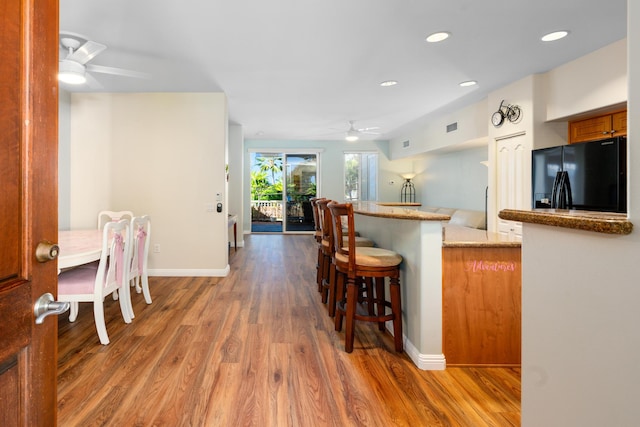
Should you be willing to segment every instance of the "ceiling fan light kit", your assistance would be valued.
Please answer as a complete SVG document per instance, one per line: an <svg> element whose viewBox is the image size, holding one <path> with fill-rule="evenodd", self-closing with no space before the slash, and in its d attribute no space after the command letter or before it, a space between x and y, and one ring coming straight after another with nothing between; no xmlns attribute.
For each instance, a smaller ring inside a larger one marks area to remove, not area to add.
<svg viewBox="0 0 640 427"><path fill-rule="evenodd" d="M65 83L77 85L86 83L85 68L82 64L69 60L65 59L60 61L59 67L58 80Z"/></svg>
<svg viewBox="0 0 640 427"><path fill-rule="evenodd" d="M356 132L357 131L348 131L346 136L345 139L346 141L350 142L354 142L358 140L359 138Z"/></svg>

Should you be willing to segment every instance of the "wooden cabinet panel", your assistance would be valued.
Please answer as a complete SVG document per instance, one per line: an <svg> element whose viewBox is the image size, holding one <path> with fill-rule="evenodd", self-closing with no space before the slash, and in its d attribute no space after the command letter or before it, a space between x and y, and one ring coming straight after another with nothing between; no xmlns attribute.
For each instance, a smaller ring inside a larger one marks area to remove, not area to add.
<svg viewBox="0 0 640 427"><path fill-rule="evenodd" d="M584 142L594 140L603 139L610 135L611 127L611 118L610 114L605 116L602 116L578 121L570 123L570 137L569 139L570 143Z"/></svg>
<svg viewBox="0 0 640 427"><path fill-rule="evenodd" d="M627 114L627 110L571 122L569 124L569 143L575 143L591 141L602 139L611 136L623 136L627 134L626 128Z"/></svg>
<svg viewBox="0 0 640 427"><path fill-rule="evenodd" d="M446 360L447 366L464 365L495 365L516 366L521 364L521 248L479 248L443 248L443 350Z"/></svg>
<svg viewBox="0 0 640 427"><path fill-rule="evenodd" d="M620 112L612 114L612 130L614 136L623 136L627 135L627 111L622 111L624 112Z"/></svg>

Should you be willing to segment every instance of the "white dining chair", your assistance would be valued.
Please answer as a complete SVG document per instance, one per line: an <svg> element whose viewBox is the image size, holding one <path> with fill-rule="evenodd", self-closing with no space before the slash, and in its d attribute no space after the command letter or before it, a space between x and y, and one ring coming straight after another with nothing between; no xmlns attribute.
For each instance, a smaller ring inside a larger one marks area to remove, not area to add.
<svg viewBox="0 0 640 427"><path fill-rule="evenodd" d="M98 220L97 225L98 229L102 230L104 226L107 222L116 221L123 219L130 221L134 216L133 212L128 210L122 211L115 211L103 210L98 213Z"/></svg>
<svg viewBox="0 0 640 427"><path fill-rule="evenodd" d="M131 225L130 230L132 243L131 260L131 267L129 277L132 287L135 287L137 293L143 293L146 304L152 304L152 299L150 293L148 279L148 273L147 266L151 232L151 221L149 215L145 215L140 217L134 217L131 221ZM133 312L131 314L133 318Z"/></svg>
<svg viewBox="0 0 640 427"><path fill-rule="evenodd" d="M71 302L69 321L74 322L77 318L79 307L79 302L92 302L93 306L95 326L101 343L105 345L109 344L104 315L104 300L107 295L117 292L119 297L120 309L125 323L131 323L130 308L130 292L128 283L130 252L131 241L130 236L130 223L127 219L116 222L109 222L104 226L101 255L99 261L62 272L58 277L58 301Z"/></svg>

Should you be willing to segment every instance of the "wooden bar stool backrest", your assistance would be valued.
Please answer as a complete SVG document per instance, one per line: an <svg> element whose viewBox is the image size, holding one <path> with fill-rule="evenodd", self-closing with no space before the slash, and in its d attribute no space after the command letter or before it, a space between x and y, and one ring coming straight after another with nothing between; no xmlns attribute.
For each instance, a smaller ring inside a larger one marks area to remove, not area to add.
<svg viewBox="0 0 640 427"><path fill-rule="evenodd" d="M328 205L330 212L331 225L333 237L332 242L335 253L343 255L349 259L348 266L348 271L349 277L355 277L356 266L355 251L356 244L355 241L355 227L353 211L353 207L351 203L341 204L333 202ZM346 229L347 235L344 234ZM343 244L347 242L346 246Z"/></svg>
<svg viewBox="0 0 640 427"><path fill-rule="evenodd" d="M331 216L327 205L333 201L329 199L324 199L317 202L318 206L318 210L319 222L321 225L321 234L322 238L323 250L328 256L332 254L333 237L331 225Z"/></svg>
<svg viewBox="0 0 640 427"><path fill-rule="evenodd" d="M312 208L313 219L314 221L315 238L320 244L321 236L321 222L320 224L318 202L325 199L323 198L316 197L310 199L310 201Z"/></svg>

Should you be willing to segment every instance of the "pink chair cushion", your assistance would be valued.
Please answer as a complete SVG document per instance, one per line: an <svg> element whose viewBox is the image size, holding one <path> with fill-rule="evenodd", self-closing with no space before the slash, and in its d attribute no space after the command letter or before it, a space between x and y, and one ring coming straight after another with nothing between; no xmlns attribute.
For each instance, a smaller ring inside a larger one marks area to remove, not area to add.
<svg viewBox="0 0 640 427"><path fill-rule="evenodd" d="M94 294L95 281L98 269L98 264L96 261L95 263L84 265L61 273L58 277L58 295Z"/></svg>

